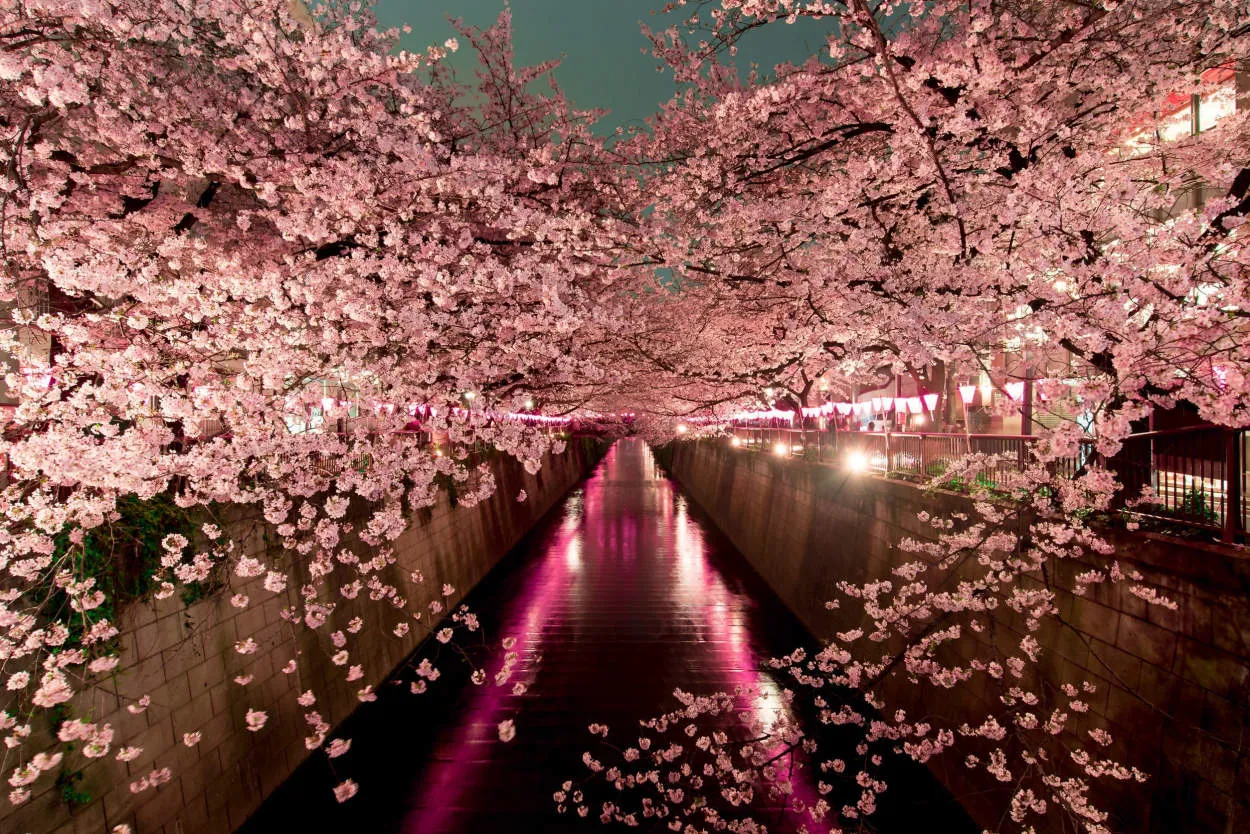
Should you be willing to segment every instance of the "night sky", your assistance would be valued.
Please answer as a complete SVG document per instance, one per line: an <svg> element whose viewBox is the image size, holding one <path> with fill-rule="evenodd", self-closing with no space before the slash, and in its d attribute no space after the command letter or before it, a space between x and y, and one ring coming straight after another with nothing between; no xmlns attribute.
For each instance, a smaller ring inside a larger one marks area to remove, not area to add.
<svg viewBox="0 0 1250 834"><path fill-rule="evenodd" d="M664 0L513 0L512 5L516 63L529 66L555 57L564 61L555 75L571 101L579 107L604 107L612 112L597 125L600 132L611 132L619 125L638 124L674 93L671 74L656 72L657 60L640 52L650 44L640 33L640 22L658 31L680 22L691 13L691 4L671 15L651 14L664 6ZM503 0L378 0L375 12L383 28L408 23L414 31L402 39L401 47L415 51L442 42L455 34L446 18L449 13L483 29L493 21L503 7ZM769 73L778 62L799 62L822 49L828 23L802 21L794 25L776 24L752 32L743 42L735 63L743 71L753 62ZM477 60L471 50L462 49L451 61L467 80Z"/></svg>

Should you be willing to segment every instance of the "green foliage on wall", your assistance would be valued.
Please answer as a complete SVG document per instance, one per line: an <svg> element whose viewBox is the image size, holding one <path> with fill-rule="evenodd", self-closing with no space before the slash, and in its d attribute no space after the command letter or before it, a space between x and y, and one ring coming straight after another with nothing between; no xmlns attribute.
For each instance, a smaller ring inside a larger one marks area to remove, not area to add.
<svg viewBox="0 0 1250 834"><path fill-rule="evenodd" d="M94 577L96 588L104 592L105 600L101 605L69 619L71 630L70 639L73 643L97 621L116 618L118 609L133 601L147 597L156 587L154 576L160 566L162 538L170 534L180 534L190 540L194 537L194 525L187 511L177 506L169 494L163 493L147 500L127 495L117 501L118 519L85 532L80 546L71 541L72 527L63 531L55 539L54 564L60 564L68 560L76 577ZM42 613L54 616L69 607L69 596L50 582L41 609ZM183 598L188 604L209 595L215 590L206 583L194 582L183 587Z"/></svg>

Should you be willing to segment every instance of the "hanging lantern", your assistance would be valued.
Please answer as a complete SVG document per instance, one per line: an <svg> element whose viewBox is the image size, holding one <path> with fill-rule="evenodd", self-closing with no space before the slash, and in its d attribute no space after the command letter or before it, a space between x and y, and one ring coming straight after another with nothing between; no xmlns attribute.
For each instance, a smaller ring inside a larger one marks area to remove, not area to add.
<svg viewBox="0 0 1250 834"><path fill-rule="evenodd" d="M1004 385L1004 389L1008 395L1013 401L1018 402L1022 400L1024 392L1024 382L1019 381L1015 382L1009 382Z"/></svg>
<svg viewBox="0 0 1250 834"><path fill-rule="evenodd" d="M877 397L878 398L872 398L871 403L872 409L872 413L880 413L882 410L882 402L881 398Z"/></svg>
<svg viewBox="0 0 1250 834"><path fill-rule="evenodd" d="M975 394L977 390L977 386L973 385L960 385L959 390L960 396L964 406L969 406L972 402Z"/></svg>
<svg viewBox="0 0 1250 834"><path fill-rule="evenodd" d="M928 411L933 412L935 411L939 399L939 395L934 393L929 393L924 395L923 396L923 400Z"/></svg>
<svg viewBox="0 0 1250 834"><path fill-rule="evenodd" d="M847 403L837 403L837 411L844 416L849 415L852 411L855 404Z"/></svg>
<svg viewBox="0 0 1250 834"><path fill-rule="evenodd" d="M924 411L922 404L921 397L917 396L914 396L907 399L907 407L909 412L913 414L920 414Z"/></svg>
<svg viewBox="0 0 1250 834"><path fill-rule="evenodd" d="M898 414L906 413L908 407L907 400L901 397L894 399L894 409Z"/></svg>
<svg viewBox="0 0 1250 834"><path fill-rule="evenodd" d="M988 406L991 402L993 387L991 382L987 379L980 384L981 401L983 406Z"/></svg>

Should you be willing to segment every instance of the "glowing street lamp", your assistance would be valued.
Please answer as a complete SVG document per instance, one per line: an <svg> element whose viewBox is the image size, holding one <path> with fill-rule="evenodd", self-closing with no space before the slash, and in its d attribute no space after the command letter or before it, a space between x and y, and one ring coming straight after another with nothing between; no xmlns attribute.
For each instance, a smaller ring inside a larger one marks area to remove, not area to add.
<svg viewBox="0 0 1250 834"><path fill-rule="evenodd" d="M775 455L782 456L789 454L790 450L788 445L784 442L777 442L774 446L773 450Z"/></svg>
<svg viewBox="0 0 1250 834"><path fill-rule="evenodd" d="M960 385L958 389L963 406L964 418L965 434L971 434L971 429L969 415L969 408L977 391L977 385Z"/></svg>
<svg viewBox="0 0 1250 834"><path fill-rule="evenodd" d="M860 474L867 472L869 467L869 460L867 455L861 451L853 451L847 455L846 462L847 469L853 473Z"/></svg>

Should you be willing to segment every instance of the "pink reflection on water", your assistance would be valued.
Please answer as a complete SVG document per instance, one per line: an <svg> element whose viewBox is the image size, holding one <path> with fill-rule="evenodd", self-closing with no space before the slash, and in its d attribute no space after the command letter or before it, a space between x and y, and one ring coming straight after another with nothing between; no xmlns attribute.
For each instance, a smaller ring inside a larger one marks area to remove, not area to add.
<svg viewBox="0 0 1250 834"><path fill-rule="evenodd" d="M498 638L513 637L517 641L512 650L521 656L509 680L500 685L495 684L493 674L503 663L502 651L492 659L493 666L487 669L489 682L475 689L466 723L469 728L485 729L493 740L498 723L509 718L516 720L523 696L512 695L516 683L531 684L535 667L541 659L543 622L553 599L561 594L571 574L581 568L582 527L584 516L583 490L577 490L565 499L562 519L544 560L537 581L528 584L519 603L520 621ZM463 797L473 791L481 761L467 749L473 745L463 738L459 740L457 755L451 761L435 763L423 783L422 791L417 798L418 810L405 819L402 830L414 834L444 830L452 814L462 805Z"/></svg>
<svg viewBox="0 0 1250 834"><path fill-rule="evenodd" d="M730 589L721 573L710 566L703 527L690 519L685 496L674 492L672 503L676 509L674 528L678 559L678 582L683 588L682 598L695 600L699 610L707 619L707 633L720 637L714 649L723 658L727 679L722 688L729 692L742 692L736 701L749 720L756 720L769 734L783 724L793 725L796 717L781 695L783 689L772 676L760 668L761 661L751 644L746 622L748 600ZM819 795L809 776L811 770L805 770L792 778L793 795L809 808L819 800ZM779 742L766 749L770 757L782 753L786 746Z"/></svg>
<svg viewBox="0 0 1250 834"><path fill-rule="evenodd" d="M772 728L781 719L793 720L776 680L760 667L762 659L749 631L752 600L733 589L712 559L705 529L691 515L685 497L659 472L650 450L639 440L618 441L582 487L566 498L560 523L543 541L539 561L518 592L503 604L501 633L491 639L513 636L520 656L511 679L497 687L492 677L504 659L501 650L491 660L486 685L470 688L445 753L426 768L414 791L402 830L416 834L456 830L456 813L496 801L497 759L534 740L526 707L546 707L548 715L559 715L561 701L547 703L556 691L567 695L572 680L584 689L587 681L612 680L595 698L631 697L636 693L594 664L616 663L614 652L641 643L648 655L644 667L627 671L637 677L637 703L628 702L629 717L601 716L625 725L674 709L673 687L700 694L740 690L738 701L744 715ZM584 773L577 756L592 745L580 720L569 718L570 726L541 731L568 737L579 752L565 761L532 762L551 786ZM794 780L795 794L810 806L818 797L805 769ZM519 737L507 747L497 740L496 725L504 719L515 719ZM663 668L669 691L646 683ZM511 689L518 680L532 686L526 696L514 696ZM596 699L581 706L599 717Z"/></svg>

